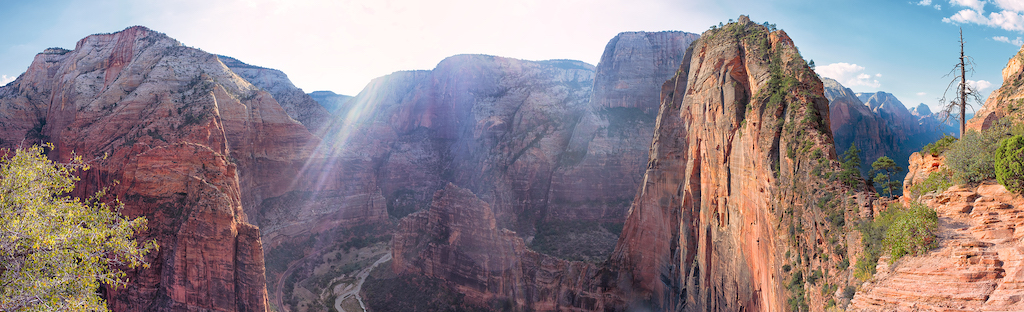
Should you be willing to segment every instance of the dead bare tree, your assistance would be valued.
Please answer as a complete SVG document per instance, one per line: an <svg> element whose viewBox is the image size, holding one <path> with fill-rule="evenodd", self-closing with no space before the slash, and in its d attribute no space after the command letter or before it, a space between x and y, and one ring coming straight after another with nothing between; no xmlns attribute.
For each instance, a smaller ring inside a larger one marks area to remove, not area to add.
<svg viewBox="0 0 1024 312"><path fill-rule="evenodd" d="M975 102L981 103L981 99L977 91L967 83L966 74L969 70L973 74L975 65L972 58L964 54L964 43L961 27L960 32L960 53L959 62L945 77L953 76L953 78L947 87L940 102L943 106L942 114L946 122L958 109L959 127L959 136L962 137L965 133L965 117L967 104L968 96ZM955 83L956 87L956 93L959 97L952 100L947 100L946 95Z"/></svg>

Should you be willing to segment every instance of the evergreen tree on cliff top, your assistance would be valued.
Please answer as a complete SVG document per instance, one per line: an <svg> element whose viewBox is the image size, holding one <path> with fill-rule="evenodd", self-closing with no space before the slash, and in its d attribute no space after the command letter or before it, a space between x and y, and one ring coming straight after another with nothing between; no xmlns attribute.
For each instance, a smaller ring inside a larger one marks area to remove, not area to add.
<svg viewBox="0 0 1024 312"><path fill-rule="evenodd" d="M122 217L118 211L123 207L119 202L109 205L101 201L103 190L84 201L68 196L78 178L72 174L77 169L88 170L87 166L77 157L68 164L57 164L46 158L41 147L35 146L27 149L17 149L12 156L0 159L0 311L87 311L106 310L106 302L96 293L101 283L113 287L125 287L124 273L117 268L147 266L143 257L157 245L151 241L140 247L133 237L137 231L146 230L146 219L141 217L130 220Z"/></svg>

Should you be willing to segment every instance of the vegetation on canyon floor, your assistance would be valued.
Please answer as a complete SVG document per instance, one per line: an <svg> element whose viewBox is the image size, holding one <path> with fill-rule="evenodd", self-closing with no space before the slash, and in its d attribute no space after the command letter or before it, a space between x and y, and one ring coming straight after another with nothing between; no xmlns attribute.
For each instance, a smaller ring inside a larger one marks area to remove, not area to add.
<svg viewBox="0 0 1024 312"><path fill-rule="evenodd" d="M11 156L0 159L0 311L89 311L106 310L106 304L98 292L101 286L117 288L127 286L126 275L121 268L147 267L145 255L158 247L152 240L141 245L134 238L137 233L146 230L146 217L130 219L124 217L119 213L123 205L116 199L108 203L103 190L84 200L69 196L79 178L75 176L76 170L88 170L88 165L78 156L65 165L48 160L43 148L52 149L52 145L16 149Z"/></svg>

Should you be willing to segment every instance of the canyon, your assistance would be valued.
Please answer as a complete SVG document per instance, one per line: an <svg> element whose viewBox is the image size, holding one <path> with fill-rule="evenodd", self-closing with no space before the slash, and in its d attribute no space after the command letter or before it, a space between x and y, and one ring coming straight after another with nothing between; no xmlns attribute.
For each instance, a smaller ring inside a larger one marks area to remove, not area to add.
<svg viewBox="0 0 1024 312"><path fill-rule="evenodd" d="M942 166L942 158L912 153L946 131L926 106L909 110L889 93L857 94L831 79L817 77L785 31L742 17L699 34L680 32L622 32L609 41L597 66L574 60L531 61L477 54L448 56L430 70L400 71L373 80L354 97L326 91L304 93L282 72L188 47L161 33L139 26L83 38L73 50L51 48L39 53L24 74L0 89L0 148L54 142L47 156L61 162L79 154L91 163L72 195L83 198L105 188L125 204L124 215L147 217L150 228L138 236L162 246L146 259L152 266L129 271L130 288L102 290L113 311L276 311L384 310L423 306L476 310L605 311L665 310L686 311L885 310L889 309L1021 309L1017 206L1024 201L995 184L953 188L922 199L941 215L943 246L927 255L879 265L879 275L866 284L854 277L852 264L862 251L857 223L872 218L884 204L866 182L840 183L840 154L853 142L868 162L884 155L909 164L904 193ZM997 117L1014 115L1023 64L1019 53L1003 72L1005 82L971 125L981 129ZM959 284L971 289L955 299L934 294ZM945 283L947 288L933 288L921 280Z"/></svg>

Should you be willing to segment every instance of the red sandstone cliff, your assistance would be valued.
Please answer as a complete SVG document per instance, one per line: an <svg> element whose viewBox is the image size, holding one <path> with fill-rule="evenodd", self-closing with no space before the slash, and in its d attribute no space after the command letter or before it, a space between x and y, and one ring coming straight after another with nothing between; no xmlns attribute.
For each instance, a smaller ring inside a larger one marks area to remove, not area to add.
<svg viewBox="0 0 1024 312"><path fill-rule="evenodd" d="M990 94L986 100L984 106L976 113L974 117L967 121L966 128L978 131L989 128L1001 118L1007 116L1011 116L1019 120L1021 116L1021 110L1024 106L1021 99L1024 98L1024 71L1024 46L1018 53L1009 59L1007 65L1002 71L1003 83L1001 87Z"/></svg>
<svg viewBox="0 0 1024 312"><path fill-rule="evenodd" d="M784 311L788 302L824 306L825 297L810 283L787 289L783 284L792 274L833 267L847 255L828 239L847 239L837 225L829 225L825 215L837 214L840 220L855 216L853 210L819 207L816 203L846 202L843 188L822 178L838 167L828 125L828 106L821 83L800 57L791 41L783 31L772 31L742 16L739 22L704 33L687 54L677 75L662 86L662 100L647 170L614 253L595 274L584 264L550 259L543 266L513 259L532 259L533 252L523 249L513 233L498 231L501 222L491 223L492 207L472 197L472 192L450 187L438 192L430 209L404 219L394 238L395 258L392 269L405 274L421 274L446 281L446 286L465 292L477 302L508 298L521 308L547 310L647 310ZM827 260L817 254L822 251L842 255ZM838 282L842 271L826 274Z"/></svg>
<svg viewBox="0 0 1024 312"><path fill-rule="evenodd" d="M49 49L38 55L28 70L10 85L0 89L3 125L0 133L5 147L51 140L56 146L50 157L66 160L73 153L92 160L94 169L86 171L74 194L80 197L107 186L124 202L127 216L147 216L150 229L139 238L156 240L162 248L148 257L152 268L129 271L130 287L106 292L109 306L116 311L157 310L188 310L261 311L268 308L260 229L250 223L252 202L258 197L279 192L280 180L295 172L310 155L319 140L288 115L272 95L250 84L227 68L216 56L185 46L164 35L142 27L132 27L118 33L89 36L78 42L74 51Z"/></svg>
<svg viewBox="0 0 1024 312"><path fill-rule="evenodd" d="M403 219L393 239L393 257L392 269L402 274L419 274L448 281L453 289L467 296L468 300L485 306L498 301L510 301L517 307L538 311L577 310L593 311L603 309L598 267L590 264L566 261L532 251L516 233L498 227L493 213L487 203L479 199L471 191L449 184L444 188L436 192L430 207Z"/></svg>
<svg viewBox="0 0 1024 312"><path fill-rule="evenodd" d="M808 247L823 248L822 239L828 228L821 220L823 213L812 201L844 191L828 184L814 170L832 171L836 156L828 126L828 108L821 83L799 55L791 39L782 31L773 31L742 16L738 22L705 32L693 46L677 75L663 85L661 110L644 182L635 199L620 240L607 265L618 281L611 285L622 307L660 310L783 311L789 296L782 285L788 274L779 269L790 260L788 251L803 255ZM814 256L803 270L829 263ZM797 225L806 231L785 233L784 224Z"/></svg>

